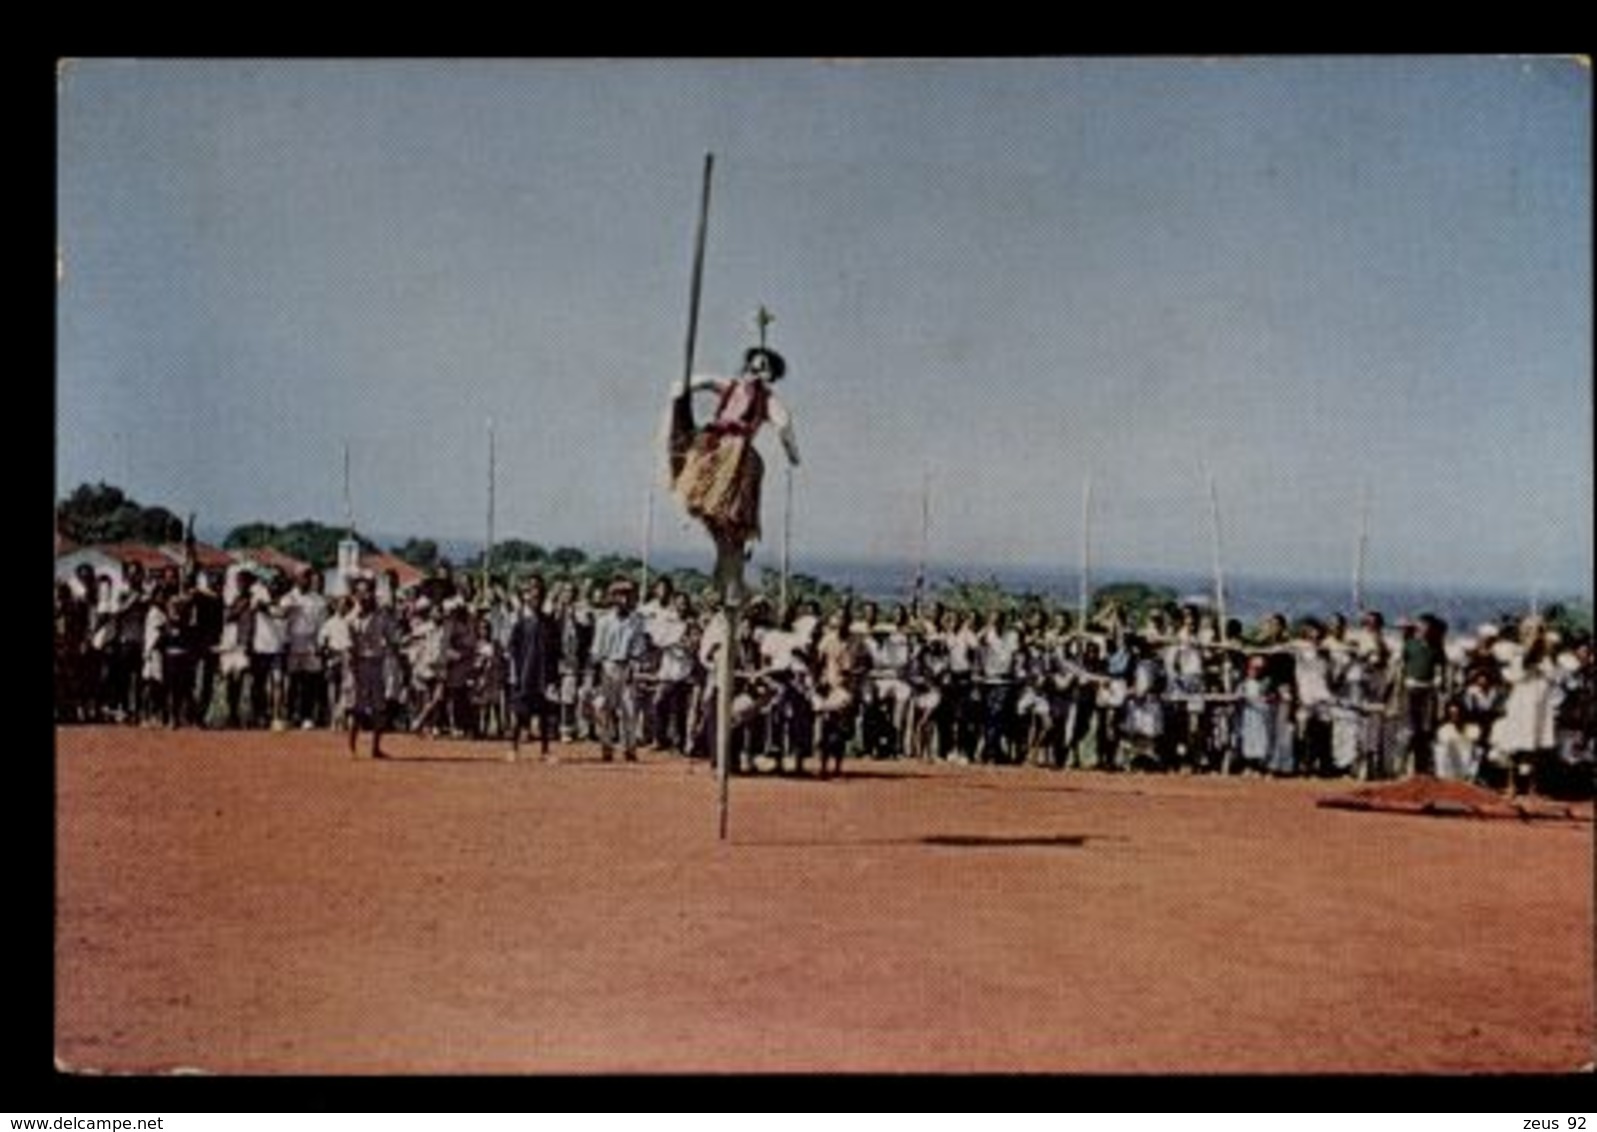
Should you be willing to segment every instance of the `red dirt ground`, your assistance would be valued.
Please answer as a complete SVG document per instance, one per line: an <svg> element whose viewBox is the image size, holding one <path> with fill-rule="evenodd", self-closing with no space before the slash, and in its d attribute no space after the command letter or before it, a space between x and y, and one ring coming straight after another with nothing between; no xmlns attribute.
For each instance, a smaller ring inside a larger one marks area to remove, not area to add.
<svg viewBox="0 0 1597 1132"><path fill-rule="evenodd" d="M395 762L351 761L329 733L229 734L75 727L57 731L56 1055L72 1071L361 1074L811 1071L1270 1073L1573 1072L1593 1060L1593 825L1574 821L1510 822L1351 812L1315 806L1342 784L850 763L844 780L734 779L730 843L716 842L714 776L674 758L601 765L590 747L565 747L560 765L503 762L499 745L394 739Z"/></svg>

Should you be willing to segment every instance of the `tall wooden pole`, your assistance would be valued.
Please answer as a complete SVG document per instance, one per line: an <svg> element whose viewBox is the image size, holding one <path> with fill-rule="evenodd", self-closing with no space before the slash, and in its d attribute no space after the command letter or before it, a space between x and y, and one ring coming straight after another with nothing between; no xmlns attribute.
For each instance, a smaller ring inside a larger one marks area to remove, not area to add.
<svg viewBox="0 0 1597 1132"><path fill-rule="evenodd" d="M347 537L354 539L355 523L352 501L351 478L350 446L347 438L343 445L343 487Z"/></svg>
<svg viewBox="0 0 1597 1132"><path fill-rule="evenodd" d="M1231 654L1223 648L1227 641L1227 615L1225 599L1221 534L1221 518L1216 480L1213 474L1205 468L1210 503L1212 546L1218 640L1222 647L1221 656L1221 674L1222 690L1227 696L1233 692L1233 679ZM1228 743L1221 764L1221 775L1230 775L1234 746Z"/></svg>
<svg viewBox="0 0 1597 1132"><path fill-rule="evenodd" d="M1210 503L1212 546L1218 640L1222 647L1221 656L1221 676L1223 693L1229 695L1233 689L1231 654L1224 650L1228 635L1225 585L1224 581L1221 526L1221 517L1216 480L1213 474L1205 468ZM1230 774L1232 748L1228 745L1221 767L1221 774Z"/></svg>
<svg viewBox="0 0 1597 1132"><path fill-rule="evenodd" d="M726 637L717 660L717 723L718 837L724 842L728 837L729 815L729 784L732 749L732 712L736 653L738 648L739 616L743 592L743 555L741 547L718 546L718 573L722 578L722 612L726 627Z"/></svg>
<svg viewBox="0 0 1597 1132"><path fill-rule="evenodd" d="M705 157L700 207L695 239L695 250L690 287L690 306L685 348L685 356L681 392L687 394L690 386L694 361L706 239L706 233L711 191L711 181L713 169L713 154L707 153Z"/></svg>
<svg viewBox="0 0 1597 1132"><path fill-rule="evenodd" d="M1542 585L1540 583L1541 574L1538 564L1544 557L1540 552L1545 546L1545 534L1539 539L1534 533L1530 533L1526 544L1526 576L1529 583L1529 615L1534 618L1540 618Z"/></svg>
<svg viewBox="0 0 1597 1132"><path fill-rule="evenodd" d="M1084 482L1082 509L1082 540L1079 601L1079 628L1083 633L1087 630L1090 602L1091 524L1092 481L1090 473Z"/></svg>
<svg viewBox="0 0 1597 1132"><path fill-rule="evenodd" d="M928 552L930 515L930 475L929 468L923 468L921 502L921 524L917 566L913 589L912 606L915 617L920 618L924 594Z"/></svg>
<svg viewBox="0 0 1597 1132"><path fill-rule="evenodd" d="M726 545L717 540L716 577L721 589L726 638L717 666L717 685L716 751L718 787L718 833L721 840L727 840L729 819L729 787L731 744L731 709L733 689L733 654L737 639L737 614L742 591L743 548ZM702 282L713 169L713 154L707 153L705 157L690 290L689 314L680 397L685 398L690 395Z"/></svg>
<svg viewBox="0 0 1597 1132"><path fill-rule="evenodd" d="M648 600L648 592L650 581L650 565L652 537L654 494L652 475L646 494L642 542L640 591L644 600Z"/></svg>
<svg viewBox="0 0 1597 1132"><path fill-rule="evenodd" d="M1368 526L1370 499L1369 483L1365 481L1361 488L1360 521L1355 553L1352 594L1353 608L1356 615L1361 615L1365 609L1364 581L1368 540Z"/></svg>
<svg viewBox="0 0 1597 1132"><path fill-rule="evenodd" d="M1212 472L1206 473L1211 509L1212 553L1217 621L1221 642L1225 642L1227 618L1223 567L1220 511L1216 480Z"/></svg>
<svg viewBox="0 0 1597 1132"><path fill-rule="evenodd" d="M487 599L491 574L491 559L494 547L495 497L495 440L493 420L491 416L486 421L487 437L487 496L486 539L483 554L481 571L482 583L481 588L483 601Z"/></svg>

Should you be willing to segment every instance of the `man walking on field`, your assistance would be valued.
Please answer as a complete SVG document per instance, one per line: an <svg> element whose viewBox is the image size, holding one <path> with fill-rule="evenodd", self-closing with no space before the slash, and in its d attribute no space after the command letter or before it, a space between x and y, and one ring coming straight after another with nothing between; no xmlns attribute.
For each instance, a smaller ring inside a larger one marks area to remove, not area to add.
<svg viewBox="0 0 1597 1132"><path fill-rule="evenodd" d="M598 621L595 629L592 658L598 670L600 695L599 728L603 761L612 760L614 747L619 744L627 761L635 761L638 735L638 709L634 684L637 666L646 653L648 644L644 620L635 608L636 588L630 581L618 580L610 586L611 605Z"/></svg>

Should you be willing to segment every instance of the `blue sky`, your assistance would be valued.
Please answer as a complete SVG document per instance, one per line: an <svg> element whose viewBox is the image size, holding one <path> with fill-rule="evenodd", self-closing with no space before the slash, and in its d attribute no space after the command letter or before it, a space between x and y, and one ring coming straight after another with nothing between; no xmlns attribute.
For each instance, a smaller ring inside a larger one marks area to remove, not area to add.
<svg viewBox="0 0 1597 1132"><path fill-rule="evenodd" d="M366 530L480 538L485 525L486 419L496 421L498 532L552 544L638 549L665 390L681 368L698 174L706 150L717 158L697 368L732 368L767 303L806 462L795 476L794 557L915 555L923 474L933 486L932 557L950 562L1076 564L1083 478L1094 479L1094 556L1103 562L1205 570L1210 559L1206 468L1219 486L1228 569L1325 580L1348 574L1364 485L1370 485L1370 580L1589 591L1593 569L1590 68L1560 59L1383 59L866 61L78 61L64 68L59 95L58 487L104 478L211 525L343 516L342 448L349 441L357 522ZM710 551L663 493L655 500L655 546ZM778 449L768 443L767 548L773 551L782 498Z"/></svg>

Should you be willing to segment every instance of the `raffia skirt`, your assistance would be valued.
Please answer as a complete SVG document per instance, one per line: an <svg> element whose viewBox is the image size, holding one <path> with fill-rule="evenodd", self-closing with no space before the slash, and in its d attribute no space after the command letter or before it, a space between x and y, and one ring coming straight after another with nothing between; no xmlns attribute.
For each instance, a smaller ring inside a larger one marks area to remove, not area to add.
<svg viewBox="0 0 1597 1132"><path fill-rule="evenodd" d="M715 537L740 544L760 539L760 499L763 476L763 460L749 438L737 435L701 433L694 438L675 483L675 492L690 514L701 520Z"/></svg>

